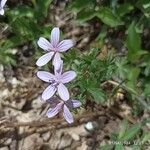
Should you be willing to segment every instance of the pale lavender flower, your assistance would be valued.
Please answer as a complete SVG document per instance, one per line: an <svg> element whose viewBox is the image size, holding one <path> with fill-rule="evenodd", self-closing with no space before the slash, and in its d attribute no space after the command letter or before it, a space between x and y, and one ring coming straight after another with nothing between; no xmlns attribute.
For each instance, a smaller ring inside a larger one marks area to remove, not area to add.
<svg viewBox="0 0 150 150"><path fill-rule="evenodd" d="M7 1L8 0L1 0L0 5L0 15L4 15L4 7Z"/></svg>
<svg viewBox="0 0 150 150"><path fill-rule="evenodd" d="M39 47L46 51L47 53L42 56L37 60L36 65L38 66L42 66L48 63L52 58L53 56L53 63L60 63L59 61L61 60L60 55L61 52L65 52L66 51L74 45L73 41L69 39L65 40L64 40L60 42L60 32L59 28L56 27L51 31L50 42L46 39L42 37L40 37L37 43Z"/></svg>
<svg viewBox="0 0 150 150"><path fill-rule="evenodd" d="M50 108L47 112L47 114L46 114L48 118L51 118L58 114L59 112L63 112L63 115L67 122L69 123L73 123L74 119L73 120L73 115L71 113L69 109L71 109L76 108L81 106L81 102L80 102L77 100L71 100L63 101L59 101L55 99L52 103L52 100L49 101L53 104L53 108Z"/></svg>
<svg viewBox="0 0 150 150"><path fill-rule="evenodd" d="M45 101L51 98L55 93L57 91L61 99L64 99L62 100L67 101L69 98L69 93L67 88L64 84L69 82L73 80L76 76L76 73L73 71L68 71L64 73L62 73L62 69L63 63L60 64L60 65L55 65L54 68L54 74L48 73L50 72L43 71L39 71L37 72L37 76L42 80L51 84L46 88L42 94L42 99ZM58 67L58 66L59 66L59 70Z"/></svg>

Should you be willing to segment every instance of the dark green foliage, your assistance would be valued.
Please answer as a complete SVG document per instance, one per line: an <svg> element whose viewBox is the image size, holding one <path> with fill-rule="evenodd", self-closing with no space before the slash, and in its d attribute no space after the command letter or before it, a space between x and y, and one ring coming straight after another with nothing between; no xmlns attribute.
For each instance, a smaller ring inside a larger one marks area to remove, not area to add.
<svg viewBox="0 0 150 150"><path fill-rule="evenodd" d="M41 25L44 24L45 17L47 17L48 9L52 0L47 0L43 1L39 0L33 0L32 6L20 5L16 6L12 9L8 11L6 11L6 16L4 16L8 19L5 22L4 26L7 26L8 24L8 29L6 30L9 30L11 36L9 38L5 39L5 42L0 42L0 49L6 50L14 48L17 46L19 46L30 42L33 43L44 33L44 36L48 36L50 32L51 26L50 24L46 25ZM1 56L7 58L2 60L0 59L2 63L9 64L14 64L15 60L15 58L13 61L13 57L9 57L13 54L10 55L5 55L8 54L9 53L2 52L0 54Z"/></svg>
<svg viewBox="0 0 150 150"><path fill-rule="evenodd" d="M78 52L73 51L66 54L65 56L66 56L64 60L68 63L65 64L69 64L70 67L68 68L72 68L77 72L78 76L77 80L76 81L75 86L79 88L80 90L79 92L82 97L86 99L92 99L97 102L100 103L104 103L106 100L106 94L101 87L101 82L103 82L112 78L115 68L115 60L110 53L106 60L100 60L100 57L99 59L98 54L101 52L97 49L92 49L89 53L85 54L78 54Z"/></svg>
<svg viewBox="0 0 150 150"><path fill-rule="evenodd" d="M143 132L143 133L141 136L140 133L142 125L143 124L138 123L129 127L129 125L127 121L128 120L124 120L121 125L118 133L116 134L117 133L112 134L112 136L110 140L111 142L111 144L105 145L100 147L99 150L114 150L112 149L119 150L125 150L125 146L128 146L132 148L133 149L138 150L136 149L140 150L143 150L144 148L147 144L146 144L150 138L150 134L148 133Z"/></svg>

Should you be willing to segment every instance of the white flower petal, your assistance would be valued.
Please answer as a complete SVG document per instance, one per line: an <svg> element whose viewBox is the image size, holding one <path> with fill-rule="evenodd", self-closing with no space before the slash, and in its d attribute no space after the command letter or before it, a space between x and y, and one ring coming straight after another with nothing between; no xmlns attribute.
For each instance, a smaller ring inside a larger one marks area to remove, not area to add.
<svg viewBox="0 0 150 150"><path fill-rule="evenodd" d="M54 55L53 62L54 70L58 72L59 68L60 69L62 62L61 58L59 53L57 53Z"/></svg>
<svg viewBox="0 0 150 150"><path fill-rule="evenodd" d="M69 98L69 94L68 90L64 85L60 83L58 86L58 93L61 99L65 101L67 101Z"/></svg>
<svg viewBox="0 0 150 150"><path fill-rule="evenodd" d="M63 73L61 77L61 82L63 83L67 83L71 81L76 77L76 73L73 71L68 71L64 73Z"/></svg>
<svg viewBox="0 0 150 150"><path fill-rule="evenodd" d="M49 52L45 54L38 59L36 63L37 66L44 66L46 64L51 60L53 55L54 55L54 52Z"/></svg>
<svg viewBox="0 0 150 150"><path fill-rule="evenodd" d="M69 49L74 46L74 42L71 40L64 40L59 43L57 48L59 52L63 52L68 50Z"/></svg>
<svg viewBox="0 0 150 150"><path fill-rule="evenodd" d="M73 108L76 108L81 106L81 102L77 100L71 100L73 104Z"/></svg>
<svg viewBox="0 0 150 150"><path fill-rule="evenodd" d="M73 116L70 111L66 105L64 105L63 111L63 115L67 122L71 124L72 123L74 122Z"/></svg>
<svg viewBox="0 0 150 150"><path fill-rule="evenodd" d="M42 99L45 101L49 99L55 94L56 90L56 89L53 85L49 85L44 91L42 94Z"/></svg>
<svg viewBox="0 0 150 150"><path fill-rule="evenodd" d="M52 47L55 47L56 49L56 47L59 42L60 32L59 28L56 27L52 29L51 34L50 40L52 45L54 46Z"/></svg>
<svg viewBox="0 0 150 150"><path fill-rule="evenodd" d="M8 0L1 0L0 5L1 8L3 8L7 1Z"/></svg>
<svg viewBox="0 0 150 150"><path fill-rule="evenodd" d="M4 9L0 9L0 15L4 15Z"/></svg>
<svg viewBox="0 0 150 150"><path fill-rule="evenodd" d="M58 103L60 104L57 104L55 108L51 108L47 111L46 116L49 118L53 117L59 113L61 111L63 103Z"/></svg>
<svg viewBox="0 0 150 150"><path fill-rule="evenodd" d="M52 82L50 81L55 80L55 76L52 74L48 72L44 71L38 71L37 74L38 78L39 78L44 81L47 82Z"/></svg>
<svg viewBox="0 0 150 150"><path fill-rule="evenodd" d="M46 39L42 37L40 37L37 43L39 47L43 49L44 50L49 51L54 49L50 42Z"/></svg>

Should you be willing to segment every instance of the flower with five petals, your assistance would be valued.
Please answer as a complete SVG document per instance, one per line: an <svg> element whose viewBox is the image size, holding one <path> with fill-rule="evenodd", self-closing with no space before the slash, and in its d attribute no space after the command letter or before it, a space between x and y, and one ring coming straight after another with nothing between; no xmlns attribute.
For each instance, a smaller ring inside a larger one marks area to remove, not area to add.
<svg viewBox="0 0 150 150"><path fill-rule="evenodd" d="M52 29L50 38L50 42L46 39L42 37L40 37L37 43L39 47L43 49L43 50L47 52L47 53L42 56L37 60L36 65L38 66L42 66L46 64L53 58L53 64L56 63L54 64L58 63L59 64L61 59L60 57L60 53L66 51L72 47L73 47L74 43L73 41L69 39L65 40L62 40L60 43L60 32L59 28L56 27Z"/></svg>
<svg viewBox="0 0 150 150"><path fill-rule="evenodd" d="M50 72L42 71L38 71L37 74L38 78L39 78L44 81L48 83L50 83L50 85L46 88L42 94L42 99L45 101L51 98L55 93L57 91L59 95L62 100L67 101L69 98L69 93L67 88L64 84L69 82L73 80L76 76L76 73L73 71L69 71L62 73L62 68L63 64L62 62L59 66L58 64L59 68L54 65L54 74L48 73Z"/></svg>

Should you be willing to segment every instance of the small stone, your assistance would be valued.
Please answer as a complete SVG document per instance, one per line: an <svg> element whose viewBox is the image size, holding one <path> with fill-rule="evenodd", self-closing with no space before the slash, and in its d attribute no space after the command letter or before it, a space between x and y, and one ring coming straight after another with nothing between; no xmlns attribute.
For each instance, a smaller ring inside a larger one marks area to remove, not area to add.
<svg viewBox="0 0 150 150"><path fill-rule="evenodd" d="M55 150L56 150L60 142L61 136L62 136L62 132L58 131L52 135L49 141L49 143L50 149Z"/></svg>
<svg viewBox="0 0 150 150"><path fill-rule="evenodd" d="M17 109L18 110L22 110L22 109L26 102L26 100L20 100L19 102L15 101L13 101L11 102L11 106Z"/></svg>
<svg viewBox="0 0 150 150"><path fill-rule="evenodd" d="M4 89L1 93L0 98L3 99L7 98L8 96L9 94L10 96L10 93L8 89Z"/></svg>
<svg viewBox="0 0 150 150"><path fill-rule="evenodd" d="M20 82L14 77L11 79L11 83L15 85L16 85Z"/></svg>
<svg viewBox="0 0 150 150"><path fill-rule="evenodd" d="M77 147L81 146L81 141L75 141L71 144L71 148L69 148L74 150L75 149L76 150Z"/></svg>
<svg viewBox="0 0 150 150"><path fill-rule="evenodd" d="M51 132L47 132L42 134L43 141L47 142L49 139L51 134L49 133Z"/></svg>
<svg viewBox="0 0 150 150"><path fill-rule="evenodd" d="M40 113L40 111L34 110L34 109L27 112L29 113L23 113L17 116L16 118L19 122L23 122L32 121L36 119L36 117L37 119Z"/></svg>
<svg viewBox="0 0 150 150"><path fill-rule="evenodd" d="M15 140L14 139L10 145L10 149L13 150L15 149L17 145L17 141Z"/></svg>
<svg viewBox="0 0 150 150"><path fill-rule="evenodd" d="M88 148L87 144L85 143L87 142L83 142L81 146L76 148L76 150L87 150Z"/></svg>
<svg viewBox="0 0 150 150"><path fill-rule="evenodd" d="M10 145L12 143L12 139L10 138L8 138L4 143L4 145Z"/></svg>
<svg viewBox="0 0 150 150"><path fill-rule="evenodd" d="M92 122L89 122L85 124L85 128L89 131L92 131L94 128Z"/></svg>
<svg viewBox="0 0 150 150"><path fill-rule="evenodd" d="M20 83L19 79L18 81L15 77L12 78L7 81L12 84L13 88L16 88Z"/></svg>
<svg viewBox="0 0 150 150"><path fill-rule="evenodd" d="M45 144L43 144L40 148L40 150L50 150L50 149L49 145Z"/></svg>
<svg viewBox="0 0 150 150"><path fill-rule="evenodd" d="M41 107L43 104L44 103L41 99L41 97L36 98L38 99L33 100L31 105L33 109L37 109L41 108Z"/></svg>
<svg viewBox="0 0 150 150"><path fill-rule="evenodd" d="M58 147L58 149L63 149L71 145L72 139L70 135L67 134L63 136L60 143Z"/></svg>
<svg viewBox="0 0 150 150"><path fill-rule="evenodd" d="M72 138L76 141L79 141L80 140L80 136L78 134L74 133L71 134Z"/></svg>
<svg viewBox="0 0 150 150"><path fill-rule="evenodd" d="M32 147L32 149L37 149L42 145L43 141L40 137L39 134L35 133L37 134L33 134L27 137L19 142L19 148L22 148L18 150L29 149Z"/></svg>
<svg viewBox="0 0 150 150"><path fill-rule="evenodd" d="M1 147L0 150L9 150L9 148L7 147Z"/></svg>
<svg viewBox="0 0 150 150"><path fill-rule="evenodd" d="M74 134L75 132L76 135L86 137L91 134L89 133L91 132L89 132L85 129L85 125L83 124L84 125L80 125L76 127L74 127L67 129L63 129L63 132L67 134L69 134L73 139L72 134Z"/></svg>

